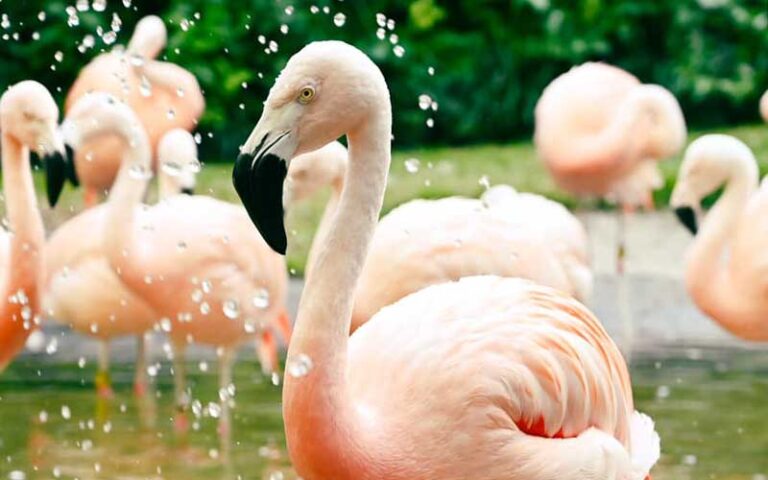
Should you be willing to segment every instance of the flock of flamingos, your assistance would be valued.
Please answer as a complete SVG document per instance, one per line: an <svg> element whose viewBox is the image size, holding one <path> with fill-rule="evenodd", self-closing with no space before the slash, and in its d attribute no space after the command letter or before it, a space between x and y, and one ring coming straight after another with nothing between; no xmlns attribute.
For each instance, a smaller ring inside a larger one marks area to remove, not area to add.
<svg viewBox="0 0 768 480"><path fill-rule="evenodd" d="M555 202L505 186L492 187L479 199L414 200L378 220L390 164L392 114L385 77L366 55L346 43L331 41L310 43L290 59L266 99L262 116L235 161L233 181L245 208L192 192L200 165L192 131L205 106L196 78L179 66L156 60L166 41L165 25L157 16L141 20L128 46L99 56L84 68L67 96L63 124L53 98L41 84L26 80L7 89L0 100L3 184L8 219L0 250L5 276L0 297L0 372L12 359L42 320L59 321L102 342L96 386L100 396L111 396L108 341L120 335L135 335L139 341L135 386L137 396L147 391L144 334L155 327L169 334L173 348L176 403L183 411L190 396L184 381L184 348L194 342L218 347L222 392L230 392L236 348L253 341L265 371L277 370L279 340L288 344L282 403L289 454L298 475L307 480L416 479L592 479L645 480L659 457L661 443L650 418L635 411L627 363L600 323L580 301L589 300L592 284L585 230L574 216ZM682 150L687 128L677 100L661 86L642 84L628 71L590 62L561 75L546 88L536 108L535 147L560 186L577 194L610 198L626 211L651 206L651 191L661 185L657 162ZM760 187L756 160L747 145L727 135L706 135L688 146L671 202L682 223L695 234L685 281L700 308L732 333L749 340L768 341L768 266L763 253L768 242L768 186ZM312 248L298 314L293 325L286 312L287 282L284 210L325 185L333 190ZM87 208L46 237L33 185L29 150L41 155L48 176L47 195L54 205L66 179L84 188ZM700 200L724 185L723 195L701 224ZM159 176L160 201L153 205L143 203L154 172ZM768 121L768 93L762 100L762 112ZM335 141L346 134L348 149Z"/></svg>

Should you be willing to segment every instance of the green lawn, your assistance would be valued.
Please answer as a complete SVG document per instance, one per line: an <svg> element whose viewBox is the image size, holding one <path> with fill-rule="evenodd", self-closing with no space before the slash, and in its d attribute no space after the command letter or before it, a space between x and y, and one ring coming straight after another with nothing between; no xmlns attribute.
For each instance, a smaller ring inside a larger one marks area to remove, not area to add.
<svg viewBox="0 0 768 480"><path fill-rule="evenodd" d="M507 144L395 151L385 203L385 212L402 203L415 198L437 198L452 195L478 196L483 189L479 179L486 175L491 184L511 184L519 190L543 194L573 207L577 204L574 198L557 189L537 158L532 144L527 141ZM289 214L288 223L290 242L288 260L294 272L302 272L306 254L319 217L325 204L326 193L299 207ZM199 177L198 192L215 196L233 202L238 201L231 184L231 163L211 163L206 165ZM753 150L760 161L762 172L768 171L768 125L750 125L721 130L717 132L733 135L745 141ZM656 195L657 205L664 205L669 199L680 157L661 163L666 185ZM80 195L68 189L62 200L62 204L48 221L54 225L80 207ZM404 161L412 158L418 159L420 167L416 173L407 173ZM694 132L689 139L695 138L707 132ZM587 205L595 208L604 205Z"/></svg>

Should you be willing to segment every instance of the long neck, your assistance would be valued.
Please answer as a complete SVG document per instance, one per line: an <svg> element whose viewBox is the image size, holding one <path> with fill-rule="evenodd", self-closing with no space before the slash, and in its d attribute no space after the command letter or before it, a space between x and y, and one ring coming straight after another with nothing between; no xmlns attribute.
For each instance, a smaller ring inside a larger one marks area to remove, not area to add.
<svg viewBox="0 0 768 480"><path fill-rule="evenodd" d="M38 283L43 266L42 252L44 241L44 228L35 193L28 149L5 133L2 137L2 160L3 184L9 228L11 233L9 270L9 288L14 292L22 288L30 298L36 294Z"/></svg>
<svg viewBox="0 0 768 480"><path fill-rule="evenodd" d="M321 219L318 226L316 233L309 251L306 263L307 267L305 273L305 281L309 276L321 248L324 244L329 232L331 228L333 217L337 210L340 200L343 187L343 178L339 177L331 183L331 195L326 205Z"/></svg>
<svg viewBox="0 0 768 480"><path fill-rule="evenodd" d="M145 138L137 143L124 149L121 166L108 199L108 211L104 234L104 247L111 264L114 268L119 269L129 263L124 260L132 253L131 249L135 227L135 210L143 201L151 175L150 153Z"/></svg>
<svg viewBox="0 0 768 480"><path fill-rule="evenodd" d="M314 366L307 375L298 377L286 375L283 397L287 439L292 458L301 474L310 478L334 478L340 480L353 478L350 472L359 471L364 460L352 452L360 452L364 434L349 402L346 384L347 350L354 293L378 219L382 203L390 159L391 117L388 108L382 108L379 115L349 135L350 158L345 185L336 214L316 258L301 300L296 324L288 354L288 363L297 362L306 354ZM376 445L368 445L368 452Z"/></svg>
<svg viewBox="0 0 768 480"><path fill-rule="evenodd" d="M719 200L709 212L691 248L687 261L686 281L692 296L708 313L719 320L727 320L734 317L720 310L731 303L726 299L729 281L726 266L726 249L735 229L749 199L755 191L757 184L757 174L755 169L736 167L733 172Z"/></svg>

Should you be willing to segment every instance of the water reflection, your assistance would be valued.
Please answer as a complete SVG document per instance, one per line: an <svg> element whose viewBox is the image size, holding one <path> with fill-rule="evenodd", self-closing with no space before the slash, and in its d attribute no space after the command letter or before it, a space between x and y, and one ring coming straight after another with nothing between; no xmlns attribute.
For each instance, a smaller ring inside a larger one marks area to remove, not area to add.
<svg viewBox="0 0 768 480"><path fill-rule="evenodd" d="M28 362L14 365L0 380L0 479L207 479L295 479L285 453L279 402L280 390L261 374L257 362L242 362L235 370L237 393L229 437L218 432L218 419L205 412L207 404L218 401L218 386L215 374L189 365L192 401L204 407L190 413L188 435L180 435L174 428L173 383L166 367L156 381L155 390L142 401L131 393L132 367L119 367L115 373L116 397L100 411L91 384L92 372L70 365L54 366ZM633 369L637 407L655 417L663 442L663 457L653 476L655 480L715 479L736 480L766 480L768 472L768 352L690 349L658 352L651 357L640 355Z"/></svg>

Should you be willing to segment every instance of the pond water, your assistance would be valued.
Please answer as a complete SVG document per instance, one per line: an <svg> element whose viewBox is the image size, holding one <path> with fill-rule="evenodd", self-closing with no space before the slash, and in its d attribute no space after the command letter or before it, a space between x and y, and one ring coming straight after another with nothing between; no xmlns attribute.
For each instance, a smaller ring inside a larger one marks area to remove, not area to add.
<svg viewBox="0 0 768 480"><path fill-rule="evenodd" d="M105 404L97 401L93 392L93 361L81 369L76 365L55 365L28 358L16 362L0 378L0 480L65 478L70 479L263 479L276 480L296 478L285 455L279 402L280 392L252 361L240 362L236 368L237 404L233 412L231 446L223 444L217 430L216 409L206 408L218 399L214 362L205 373L197 361L189 366L190 382L201 414L186 437L174 432L173 421L172 379L164 367L156 379L154 401L141 404L134 399L131 388L132 372L128 364L113 368L116 396ZM663 458L654 472L654 480L685 480L689 479L768 480L768 352L698 349L659 352L638 357L632 370L638 408L654 416L663 442Z"/></svg>

